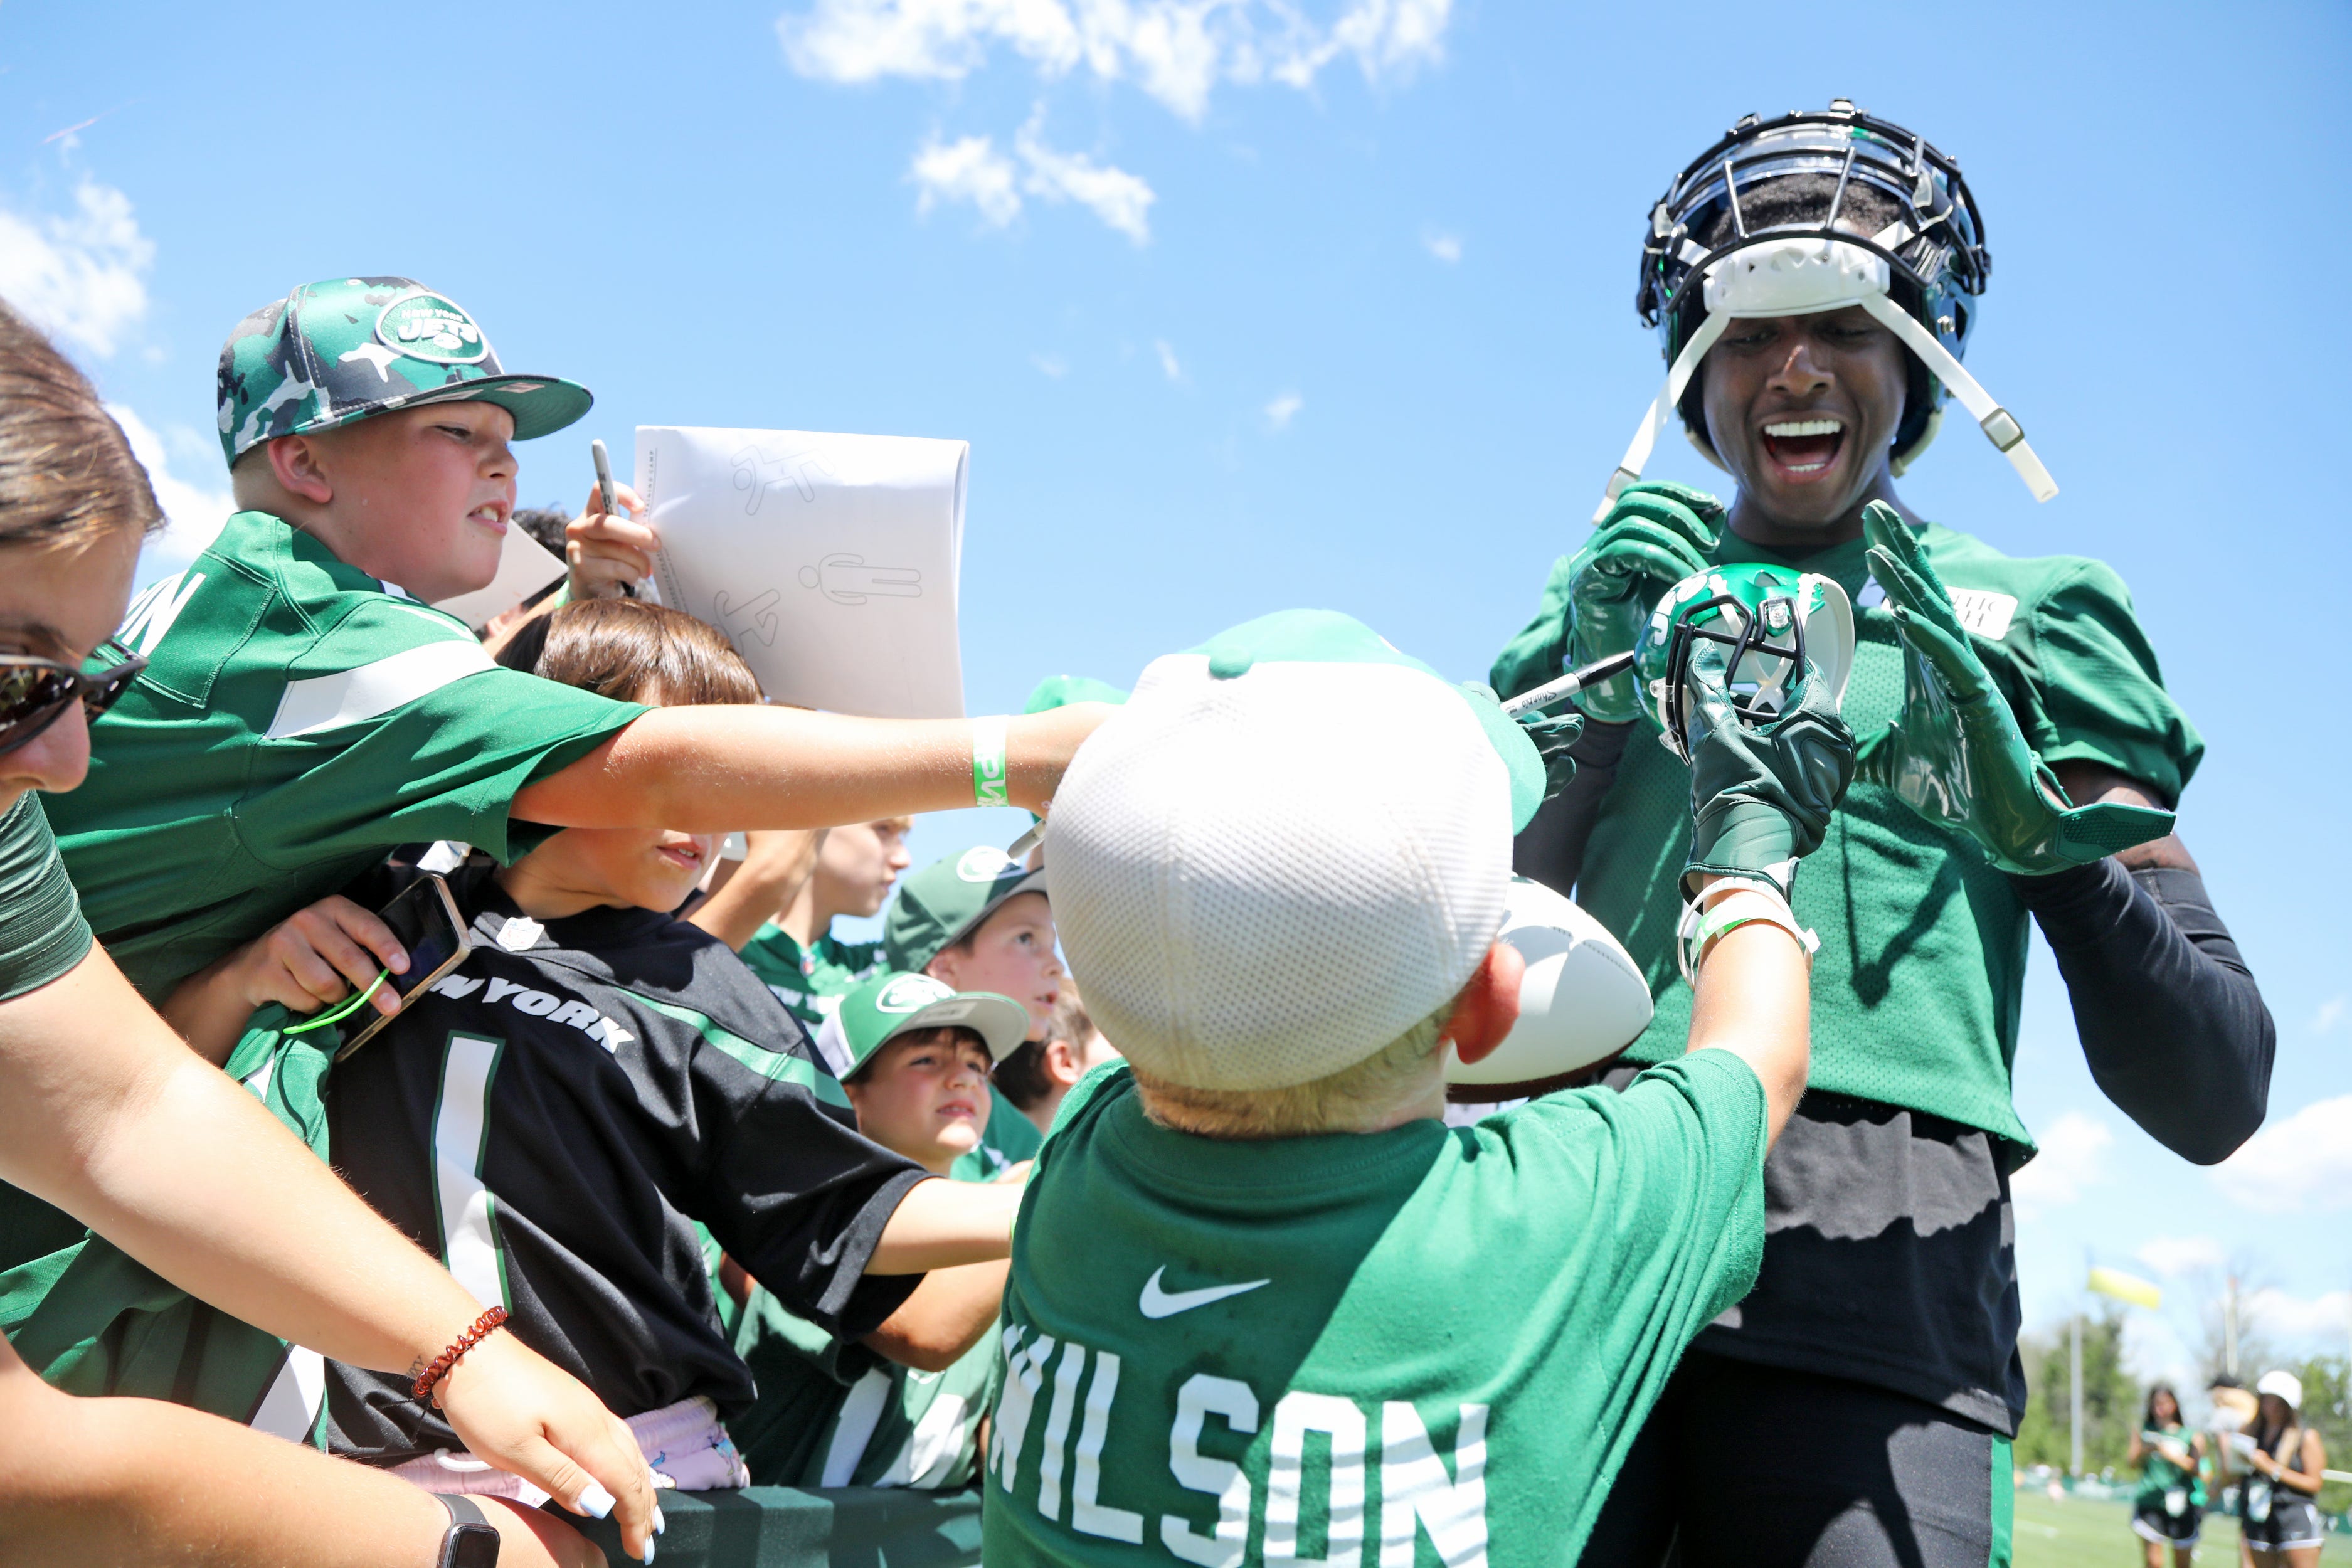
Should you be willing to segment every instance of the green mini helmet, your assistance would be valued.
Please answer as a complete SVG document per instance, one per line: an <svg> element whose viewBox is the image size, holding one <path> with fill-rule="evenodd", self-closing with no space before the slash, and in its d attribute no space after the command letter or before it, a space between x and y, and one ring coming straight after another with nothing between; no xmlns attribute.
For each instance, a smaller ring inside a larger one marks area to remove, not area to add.
<svg viewBox="0 0 2352 1568"><path fill-rule="evenodd" d="M1778 718L1794 699L1807 667L1822 679L1840 704L1853 660L1855 632L1851 602L1843 588L1829 577L1763 563L1717 565L1685 578L1664 593L1636 638L1634 670L1645 713L1661 727L1661 740L1675 755L1688 761L1686 720L1691 655L1702 642L1725 647L1725 682L1736 714L1746 723L1765 724Z"/></svg>

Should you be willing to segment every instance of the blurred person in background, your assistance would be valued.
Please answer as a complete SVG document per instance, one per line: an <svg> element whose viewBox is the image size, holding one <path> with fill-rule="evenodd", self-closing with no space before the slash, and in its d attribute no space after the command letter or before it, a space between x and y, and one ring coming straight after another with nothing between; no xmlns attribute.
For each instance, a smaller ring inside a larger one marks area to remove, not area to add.
<svg viewBox="0 0 2352 1568"><path fill-rule="evenodd" d="M2224 1448L2228 1468L2242 1476L2240 1519L2245 1547L2254 1568L2317 1568L2327 1524L2315 1502L2327 1465L2325 1445L2317 1430L2301 1422L2303 1390L2299 1378L2283 1370L2271 1370L2259 1378L2255 1390L2259 1402L2255 1416Z"/></svg>
<svg viewBox="0 0 2352 1568"><path fill-rule="evenodd" d="M2203 1483L2208 1463L2204 1436L2186 1428L2176 1392L2168 1384L2158 1384L2148 1390L2142 1424L2131 1437L2126 1463L2141 1467L2141 1482L2135 1499L2132 1530L2143 1543L2146 1568L2168 1568L2166 1558L2168 1550L2173 1568L2188 1568L2199 1542L2207 1499Z"/></svg>
<svg viewBox="0 0 2352 1568"><path fill-rule="evenodd" d="M1087 1012L1073 982L1065 977L1059 997L1041 1039L1025 1041L995 1067L993 1084L1042 1134L1050 1131L1063 1100L1087 1073L1104 1063L1120 1059L1120 1053L1104 1037Z"/></svg>
<svg viewBox="0 0 2352 1568"><path fill-rule="evenodd" d="M832 932L837 918L871 918L881 911L910 858L905 843L913 819L897 816L813 831L750 834L748 857L714 880L710 894L689 919L735 949L805 1028L815 1031L845 993L882 967L882 942L844 942Z"/></svg>

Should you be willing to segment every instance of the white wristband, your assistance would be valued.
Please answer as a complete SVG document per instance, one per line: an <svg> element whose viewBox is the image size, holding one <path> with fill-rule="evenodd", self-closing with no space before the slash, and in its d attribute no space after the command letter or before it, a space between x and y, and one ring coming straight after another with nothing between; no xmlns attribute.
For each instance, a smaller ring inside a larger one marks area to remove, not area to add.
<svg viewBox="0 0 2352 1568"><path fill-rule="evenodd" d="M1686 907L1676 934L1679 968L1686 983L1696 984L1697 972L1715 942L1738 926L1753 923L1770 924L1783 930L1798 942L1809 962L1820 944L1816 933L1801 926L1787 902L1776 891L1747 883L1726 887L1719 882L1704 890L1700 898L1711 900L1704 910L1696 904Z"/></svg>
<svg viewBox="0 0 2352 1568"><path fill-rule="evenodd" d="M1006 746L1007 720L1003 715L984 716L971 721L972 773L975 805L982 806L1000 806L1009 805Z"/></svg>

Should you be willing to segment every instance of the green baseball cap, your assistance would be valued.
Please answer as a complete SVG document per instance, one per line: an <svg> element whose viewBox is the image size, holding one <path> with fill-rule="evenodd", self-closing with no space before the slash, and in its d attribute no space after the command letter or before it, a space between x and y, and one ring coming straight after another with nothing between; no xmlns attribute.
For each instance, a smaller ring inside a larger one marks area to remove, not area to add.
<svg viewBox="0 0 2352 1568"><path fill-rule="evenodd" d="M225 456L232 466L247 449L278 437L331 428L404 407L446 401L488 401L506 408L515 418L515 439L530 439L568 426L590 410L593 396L583 387L561 378L505 374L486 335L462 307L407 278L341 278L306 285L247 315L233 331L221 351L217 374L217 424Z"/></svg>
<svg viewBox="0 0 2352 1568"><path fill-rule="evenodd" d="M1006 901L1023 892L1047 890L1045 872L1032 872L993 846L978 846L957 856L947 858L903 879L884 918L885 957L893 969L919 973L941 951L974 930Z"/></svg>
<svg viewBox="0 0 2352 1568"><path fill-rule="evenodd" d="M1031 1025L1027 1010L1009 997L988 992L959 993L937 979L919 973L886 972L859 984L842 997L838 1007L826 1017L814 1039L815 1049L838 1079L850 1080L888 1041L909 1032L946 1026L967 1028L982 1037L992 1062L1001 1061L1024 1042Z"/></svg>

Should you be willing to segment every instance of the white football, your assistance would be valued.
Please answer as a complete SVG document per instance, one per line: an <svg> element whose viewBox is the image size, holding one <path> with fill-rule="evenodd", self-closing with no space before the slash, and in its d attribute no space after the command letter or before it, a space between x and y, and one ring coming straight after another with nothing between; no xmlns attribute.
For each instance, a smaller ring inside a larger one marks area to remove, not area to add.
<svg viewBox="0 0 2352 1568"><path fill-rule="evenodd" d="M1638 967L1613 936L1572 901L1541 884L1514 877L1507 895L1506 921L1498 939L1517 948L1526 961L1518 1020L1499 1047L1475 1064L1465 1065L1448 1052L1447 1084L1480 1089L1479 1099L1496 1100L1541 1091L1541 1086L1610 1058L1632 1043L1650 1023L1654 1010L1651 994Z"/></svg>

